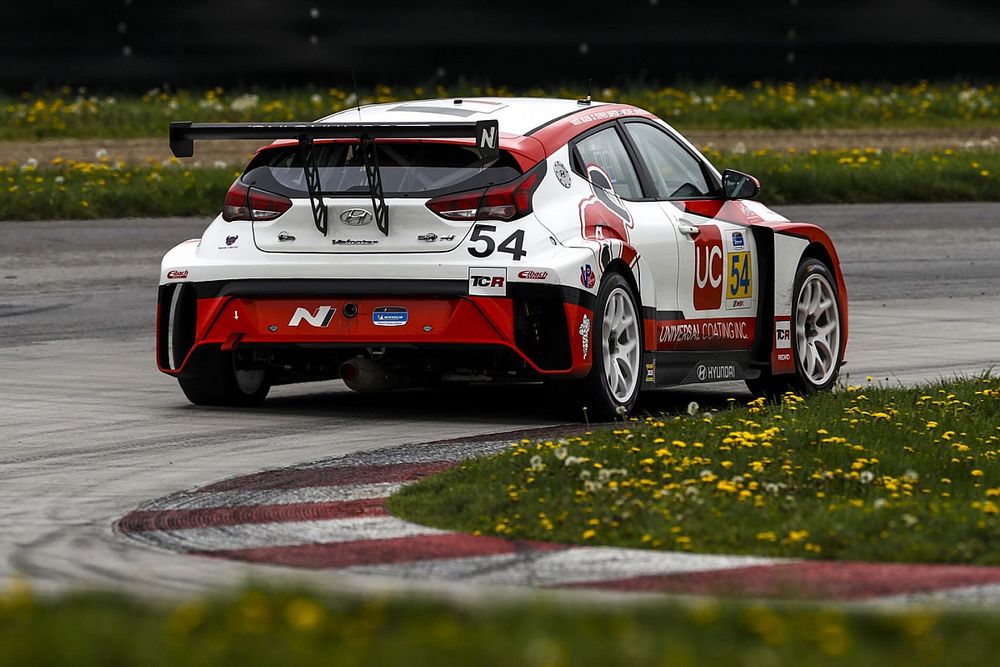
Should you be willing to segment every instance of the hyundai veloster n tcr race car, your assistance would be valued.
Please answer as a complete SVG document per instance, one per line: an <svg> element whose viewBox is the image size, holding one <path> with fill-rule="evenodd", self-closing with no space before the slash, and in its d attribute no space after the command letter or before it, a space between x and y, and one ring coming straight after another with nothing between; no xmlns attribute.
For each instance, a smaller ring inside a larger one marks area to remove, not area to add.
<svg viewBox="0 0 1000 667"><path fill-rule="evenodd" d="M566 99L449 99L383 104L345 110L312 123L212 124L172 123L171 148L176 156L189 157L201 139L272 139L259 150L226 195L223 210L201 237L172 248L163 259L158 300L157 357L160 370L176 377L189 400L198 405L250 405L260 403L274 384L341 378L352 390L375 391L453 381L547 381L560 401L602 418L631 411L641 390L669 385L744 379L754 392L812 391L833 385L848 341L846 291L836 251L821 228L787 220L754 200L760 186L753 177L730 170L720 173L686 140L660 119L634 106Z"/></svg>

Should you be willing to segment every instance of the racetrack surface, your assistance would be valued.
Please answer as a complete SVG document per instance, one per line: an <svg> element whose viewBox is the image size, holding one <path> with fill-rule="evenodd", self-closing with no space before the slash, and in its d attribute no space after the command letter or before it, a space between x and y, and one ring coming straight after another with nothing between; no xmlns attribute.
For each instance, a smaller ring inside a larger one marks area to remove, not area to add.
<svg viewBox="0 0 1000 667"><path fill-rule="evenodd" d="M173 380L156 372L151 353L158 258L174 243L199 235L205 220L130 220L85 222L0 222L0 579L19 573L46 591L83 586L120 586L143 593L184 592L240 581L249 574L260 577L291 576L318 584L367 590L396 584L388 580L295 571L215 559L191 559L150 548L111 532L112 523L147 500L206 485L228 477L394 445L465 437L552 424L537 387L485 387L445 394L419 390L379 397L351 394L338 382L277 388L264 406L256 410L198 409L187 404ZM780 210L791 218L818 222L829 231L840 251L850 293L851 331L847 370L852 383L864 383L867 375L906 383L964 372L973 373L1000 361L1000 308L995 281L1000 272L999 204L786 207ZM732 384L659 391L644 398L644 410L675 409L693 398L704 404L748 395ZM987 601L1000 599L1000 593L991 587L966 594Z"/></svg>

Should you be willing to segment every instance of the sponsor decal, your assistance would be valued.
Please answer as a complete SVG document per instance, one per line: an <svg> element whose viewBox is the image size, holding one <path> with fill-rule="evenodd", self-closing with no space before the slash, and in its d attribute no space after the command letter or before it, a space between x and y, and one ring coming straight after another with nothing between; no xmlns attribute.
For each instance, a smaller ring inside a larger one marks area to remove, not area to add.
<svg viewBox="0 0 1000 667"><path fill-rule="evenodd" d="M361 226L369 224L373 217L372 213L364 209L356 208L343 211L338 218L343 224L351 226Z"/></svg>
<svg viewBox="0 0 1000 667"><path fill-rule="evenodd" d="M696 310L715 310L720 308L722 303L722 291L724 258L720 228L714 224L698 225L701 231L694 239L695 265L693 291L693 305Z"/></svg>
<svg viewBox="0 0 1000 667"><path fill-rule="evenodd" d="M175 280L186 279L190 273L187 270L170 270L167 274L167 280Z"/></svg>
<svg viewBox="0 0 1000 667"><path fill-rule="evenodd" d="M303 307L297 307L287 325L291 327L299 327L303 322L311 326L319 328L327 328L336 312L336 308L332 306L319 306L315 310L311 311Z"/></svg>
<svg viewBox="0 0 1000 667"><path fill-rule="evenodd" d="M596 284L596 276L590 264L588 264L581 267L581 272L580 279L581 283L585 288L590 289L594 288Z"/></svg>
<svg viewBox="0 0 1000 667"><path fill-rule="evenodd" d="M778 361L782 361L786 362L791 361L791 357L790 353L781 353L777 355L777 357Z"/></svg>
<svg viewBox="0 0 1000 667"><path fill-rule="evenodd" d="M734 231L732 234L732 245L734 249L743 249L745 246L745 241L744 237L743 232L738 231Z"/></svg>
<svg viewBox="0 0 1000 667"><path fill-rule="evenodd" d="M727 300L726 305L726 309L744 309L750 307L750 303L748 300L740 299L733 299L731 300Z"/></svg>
<svg viewBox="0 0 1000 667"><path fill-rule="evenodd" d="M382 306L374 309L372 315L372 321L375 326L402 326L408 323L408 311L405 307L395 306Z"/></svg>
<svg viewBox="0 0 1000 667"><path fill-rule="evenodd" d="M579 207L582 229L582 234L585 238L598 241L615 240L628 243L634 223L622 199L614 191L611 179L605 171L596 165L589 165L587 169L588 181L592 194L580 202Z"/></svg>
<svg viewBox="0 0 1000 667"><path fill-rule="evenodd" d="M655 383L655 360L645 364L646 374L645 381L648 383Z"/></svg>
<svg viewBox="0 0 1000 667"><path fill-rule="evenodd" d="M605 111L599 111L575 117L570 119L571 125L583 125L610 119L634 116L650 117L650 113L638 108L624 108Z"/></svg>
<svg viewBox="0 0 1000 667"><path fill-rule="evenodd" d="M750 252L734 252L727 255L727 281L726 296L727 300L738 299L749 299L752 295L752 265Z"/></svg>
<svg viewBox="0 0 1000 667"><path fill-rule="evenodd" d="M791 349L791 322L786 320L787 321L775 321L775 345L776 349ZM781 355L779 355L779 360L786 360L781 358Z"/></svg>
<svg viewBox="0 0 1000 667"><path fill-rule="evenodd" d="M754 340L754 318L725 318L723 319L687 320L659 323L658 340L662 347L669 348L677 347L691 349L703 346L718 348L732 347L737 349L744 348Z"/></svg>
<svg viewBox="0 0 1000 667"><path fill-rule="evenodd" d="M469 294L475 296L506 296L506 268L490 268L470 267L469 272Z"/></svg>
<svg viewBox="0 0 1000 667"><path fill-rule="evenodd" d="M545 271L523 270L518 273L518 278L525 280L546 280L549 272Z"/></svg>
<svg viewBox="0 0 1000 667"><path fill-rule="evenodd" d="M578 330L581 340L582 357L585 361L588 358L590 342L591 322L588 315L584 314Z"/></svg>
<svg viewBox="0 0 1000 667"><path fill-rule="evenodd" d="M571 188L572 182L568 171L562 163L557 161L553 166L553 171L559 183L566 188Z"/></svg>
<svg viewBox="0 0 1000 667"><path fill-rule="evenodd" d="M332 239L332 245L365 246L374 245L379 242L376 240L372 240L362 239L358 240L352 239Z"/></svg>
<svg viewBox="0 0 1000 667"><path fill-rule="evenodd" d="M238 235L232 235L226 237L224 243L226 244L218 247L219 250L226 250L235 249L239 247L238 245L235 245L239 237Z"/></svg>
<svg viewBox="0 0 1000 667"><path fill-rule="evenodd" d="M736 379L737 373L735 364L730 363L726 364L699 364L696 368L696 375L699 381L705 382L710 381Z"/></svg>

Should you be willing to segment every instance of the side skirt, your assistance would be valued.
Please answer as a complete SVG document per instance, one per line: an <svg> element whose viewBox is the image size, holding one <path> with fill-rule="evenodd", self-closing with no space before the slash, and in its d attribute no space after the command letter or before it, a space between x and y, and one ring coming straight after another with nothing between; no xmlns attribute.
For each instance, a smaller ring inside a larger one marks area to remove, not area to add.
<svg viewBox="0 0 1000 667"><path fill-rule="evenodd" d="M760 370L752 366L750 351L675 351L648 353L646 364L646 372L653 370L655 378L655 386L662 387L689 384L750 379L759 378ZM643 387L652 388L652 384L645 382ZM655 364L650 370L650 363Z"/></svg>

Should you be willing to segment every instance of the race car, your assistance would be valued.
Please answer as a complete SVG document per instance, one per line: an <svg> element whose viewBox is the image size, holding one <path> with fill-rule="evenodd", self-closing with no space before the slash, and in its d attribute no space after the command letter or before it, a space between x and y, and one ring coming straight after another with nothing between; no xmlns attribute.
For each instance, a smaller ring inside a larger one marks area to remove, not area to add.
<svg viewBox="0 0 1000 667"><path fill-rule="evenodd" d="M156 357L160 370L174 377L194 405L259 405L275 384L340 378L351 390L375 391L452 382L545 381L559 403L593 419L628 414L643 389L741 379L758 394L829 389L835 382L847 345L847 293L835 248L827 234L813 224L791 222L754 200L761 188L755 177L732 170L717 171L692 144L665 122L637 106L580 99L460 98L358 106L309 123L171 123L169 144L176 157L191 157L196 141L212 139L268 139L229 189L221 213L201 236L170 249L162 261L158 301Z"/></svg>

